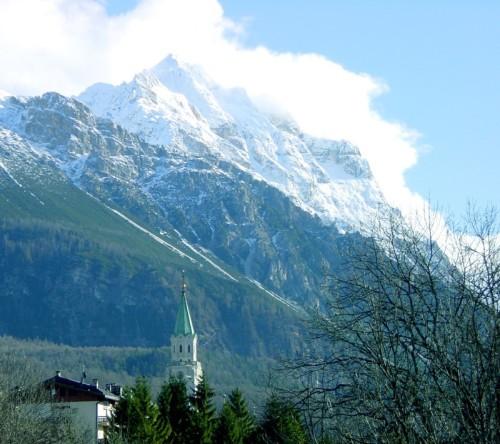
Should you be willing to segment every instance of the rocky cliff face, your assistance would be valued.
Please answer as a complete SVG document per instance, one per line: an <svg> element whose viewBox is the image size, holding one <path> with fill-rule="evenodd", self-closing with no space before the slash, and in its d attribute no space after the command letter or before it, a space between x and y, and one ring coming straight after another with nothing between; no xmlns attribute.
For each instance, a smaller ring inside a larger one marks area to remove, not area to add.
<svg viewBox="0 0 500 444"><path fill-rule="evenodd" d="M74 184L104 202L112 203L154 229L158 233L175 230L182 239L207 251L207 255L212 256L286 298L307 306L321 298L320 286L325 270L335 266L337 256L336 245L344 239L335 225L327 225L317 216L303 209L288 195L231 162L209 153L199 155L168 145L151 145L109 120L95 117L88 108L77 101L49 92L41 97L23 100L11 99L5 102L0 118L42 158L53 161ZM350 144L339 144L334 151L314 140L311 144L319 158L324 157L324 165L342 158L348 166L349 159L360 155Z"/></svg>

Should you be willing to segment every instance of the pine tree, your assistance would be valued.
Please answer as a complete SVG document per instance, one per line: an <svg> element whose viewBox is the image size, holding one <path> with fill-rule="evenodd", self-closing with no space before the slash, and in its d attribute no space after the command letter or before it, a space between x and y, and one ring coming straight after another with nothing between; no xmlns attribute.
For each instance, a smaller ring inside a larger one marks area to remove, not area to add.
<svg viewBox="0 0 500 444"><path fill-rule="evenodd" d="M307 436L298 411L291 403L281 400L273 395L266 403L264 415L260 430L258 442L278 444L306 444L308 441Z"/></svg>
<svg viewBox="0 0 500 444"><path fill-rule="evenodd" d="M241 432L241 435L244 443L248 440L255 428L255 421L253 417L248 410L248 406L243 396L242 392L238 389L234 389L229 396L229 405L236 418L238 423L238 427Z"/></svg>
<svg viewBox="0 0 500 444"><path fill-rule="evenodd" d="M113 422L117 427L122 438L130 443L153 444L161 444L166 441L170 434L170 429L169 424L161 423L158 416L158 408L154 403L152 399L151 389L145 378L137 378L135 386L126 390L123 397L117 405L114 415Z"/></svg>
<svg viewBox="0 0 500 444"><path fill-rule="evenodd" d="M132 410L133 420L135 424L134 438L141 442L146 442L154 433L154 425L157 415L157 410L154 404L153 404L151 392L149 385L144 378L137 378L135 387L133 389L132 404Z"/></svg>
<svg viewBox="0 0 500 444"><path fill-rule="evenodd" d="M242 431L237 417L228 402L226 402L221 411L217 423L217 427L215 431L214 440L215 444L243 444L244 442Z"/></svg>
<svg viewBox="0 0 500 444"><path fill-rule="evenodd" d="M191 398L191 403L193 407L193 422L191 432L191 442L195 442L201 444L211 444L216 424L215 406L213 402L214 392L207 382L205 375L204 375L197 386L194 394Z"/></svg>
<svg viewBox="0 0 500 444"><path fill-rule="evenodd" d="M115 406L111 423L112 426L110 430L111 438L108 433L108 440L117 441L119 437L128 437L133 426L131 423L132 417L131 413L132 409L131 407L132 399L132 389L129 387L125 387L123 394L119 401Z"/></svg>
<svg viewBox="0 0 500 444"><path fill-rule="evenodd" d="M192 426L193 418L186 386L184 379L170 378L170 380L162 386L157 401L159 413L159 423L170 426L172 433L169 441L173 444L185 444L189 443L189 432Z"/></svg>

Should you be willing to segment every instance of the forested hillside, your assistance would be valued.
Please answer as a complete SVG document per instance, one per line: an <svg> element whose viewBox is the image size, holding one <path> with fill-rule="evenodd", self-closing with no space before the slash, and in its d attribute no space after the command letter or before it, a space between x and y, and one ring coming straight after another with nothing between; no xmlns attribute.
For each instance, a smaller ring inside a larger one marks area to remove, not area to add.
<svg viewBox="0 0 500 444"><path fill-rule="evenodd" d="M2 309L0 313L0 333L26 338L40 338L73 345L161 346L168 344L178 301L181 270L186 269L194 321L203 345L247 355L275 355L292 350L296 346L301 322L296 312L233 271L234 277L216 265L215 261L196 255L171 234L166 240L154 238L62 179L36 189L36 199L32 196L26 180L23 189L4 179L0 203L0 270Z"/></svg>

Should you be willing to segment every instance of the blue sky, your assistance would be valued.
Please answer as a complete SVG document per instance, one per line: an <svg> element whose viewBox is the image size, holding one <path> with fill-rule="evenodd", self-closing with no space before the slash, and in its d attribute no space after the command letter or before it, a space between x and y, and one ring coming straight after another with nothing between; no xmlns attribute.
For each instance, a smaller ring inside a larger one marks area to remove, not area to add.
<svg viewBox="0 0 500 444"><path fill-rule="evenodd" d="M389 91L376 99L375 106L384 118L402 123L420 133L418 163L406 173L407 183L411 189L456 213L462 213L469 198L481 204L492 203L500 207L500 179L497 171L500 160L500 1L400 1L272 0L220 0L226 16L245 25L245 32L240 38L245 46L263 45L275 51L319 53L355 72L365 72L387 84ZM108 12L116 14L132 8L137 2L133 0L109 0Z"/></svg>
<svg viewBox="0 0 500 444"><path fill-rule="evenodd" d="M364 72L381 79L388 85L390 91L377 99L376 106L384 117L402 122L421 133L421 150L419 162L406 175L410 188L461 214L468 198L483 204L490 202L500 206L500 35L500 2L426 1L413 2L316 0L312 2L275 0L271 2L221 0L227 16L238 19L248 17L246 42L251 45L263 44L277 50L316 52L323 54L351 70Z"/></svg>

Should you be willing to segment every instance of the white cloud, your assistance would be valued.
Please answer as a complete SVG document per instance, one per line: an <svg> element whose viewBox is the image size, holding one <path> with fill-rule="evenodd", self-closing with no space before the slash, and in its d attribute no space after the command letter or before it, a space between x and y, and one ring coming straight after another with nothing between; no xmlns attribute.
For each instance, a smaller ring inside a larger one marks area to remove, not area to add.
<svg viewBox="0 0 500 444"><path fill-rule="evenodd" d="M263 105L285 110L305 131L317 136L346 139L358 145L370 163L377 179L390 202L404 208L422 206L423 201L406 187L403 173L416 162L416 135L401 125L384 120L372 107L373 99L386 91L386 87L368 75L351 72L320 55L308 54L275 53L265 48L247 48L227 35L241 32L241 26L228 20L217 0L142 0L134 10L116 17L108 16L100 0L0 0L0 87L15 94L35 94L50 90L56 90L66 94L77 94L85 87L98 81L116 83L129 79L136 73L159 62L167 53L174 53L187 62L199 64L216 80L225 85L244 87L255 101Z"/></svg>

